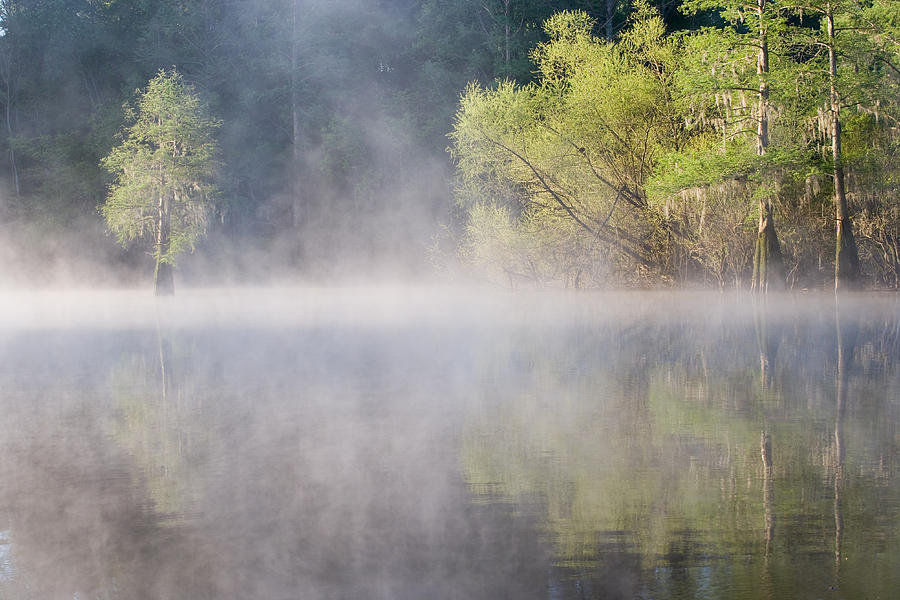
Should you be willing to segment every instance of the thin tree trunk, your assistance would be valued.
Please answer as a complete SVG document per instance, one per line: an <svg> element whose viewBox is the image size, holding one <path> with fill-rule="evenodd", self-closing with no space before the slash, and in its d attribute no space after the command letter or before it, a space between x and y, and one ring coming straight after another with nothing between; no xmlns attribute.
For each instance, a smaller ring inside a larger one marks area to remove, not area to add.
<svg viewBox="0 0 900 600"><path fill-rule="evenodd" d="M835 280L835 291L850 290L858 288L860 284L860 272L858 252L850 219L845 187L845 176L842 161L841 136L841 98L837 86L837 62L836 41L833 8L830 2L825 11L828 37L830 93L830 106L832 121L832 151L834 175L834 197L836 229Z"/></svg>
<svg viewBox="0 0 900 600"><path fill-rule="evenodd" d="M156 263L154 277L154 293L158 296L169 296L174 295L174 282L172 266L166 259L169 242L170 224L170 210L168 197L161 193L158 203L157 233L156 242Z"/></svg>
<svg viewBox="0 0 900 600"><path fill-rule="evenodd" d="M757 147L758 155L765 155L769 143L768 124L768 109L769 89L767 80L769 69L767 26L765 20L766 0L758 0L757 9L757 14L759 21L759 44L757 72L760 77L759 90L759 105Z"/></svg>
<svg viewBox="0 0 900 600"><path fill-rule="evenodd" d="M606 0L606 11L605 34L607 40L612 41L614 34L614 25L613 21L615 13L616 0Z"/></svg>
<svg viewBox="0 0 900 600"><path fill-rule="evenodd" d="M5 114L9 148L10 164L11 172L14 184L15 195L17 199L20 197L20 186L13 140L12 113L12 66L10 61L6 75L6 109Z"/></svg>
<svg viewBox="0 0 900 600"><path fill-rule="evenodd" d="M505 7L504 5L505 13L505 63L507 72L509 72L510 56L510 46L511 28L510 21L511 17L510 10L510 6L511 0L505 0Z"/></svg>
<svg viewBox="0 0 900 600"><path fill-rule="evenodd" d="M297 0L291 0L291 54L290 77L292 132L292 171L289 176L291 177L291 217L292 225L295 229L303 224L303 207L301 206L300 191L301 139L301 125L298 75L299 61L299 48L297 18Z"/></svg>
<svg viewBox="0 0 900 600"><path fill-rule="evenodd" d="M10 162L11 172L13 176L15 195L17 199L19 198L21 193L14 146L11 119L11 109L9 95L8 93L6 116L8 135Z"/></svg>
<svg viewBox="0 0 900 600"><path fill-rule="evenodd" d="M785 284L784 261L774 224L773 208L771 198L767 197L759 200L759 224L754 259L753 274L750 289L764 293L770 290L782 290ZM768 125L769 113L768 109L769 89L768 85L769 61L767 35L767 25L765 21L766 0L758 0L757 11L759 22L759 47L757 71L760 78L758 108L757 153L761 156L766 154L769 143Z"/></svg>

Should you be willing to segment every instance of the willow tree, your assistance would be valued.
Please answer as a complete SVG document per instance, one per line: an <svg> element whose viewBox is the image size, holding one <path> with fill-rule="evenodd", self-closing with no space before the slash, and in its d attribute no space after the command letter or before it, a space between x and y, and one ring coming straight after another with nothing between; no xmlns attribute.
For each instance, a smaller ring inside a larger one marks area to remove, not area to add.
<svg viewBox="0 0 900 600"><path fill-rule="evenodd" d="M176 70L159 72L139 94L136 110L129 108L126 115L130 123L123 131L122 141L101 163L115 178L101 211L109 228L123 245L136 241L147 242L155 259L154 289L157 296L174 294L173 268L177 255L192 249L206 229L211 199L215 191L214 181L217 149L214 134L220 123L212 118L194 90Z"/></svg>
<svg viewBox="0 0 900 600"><path fill-rule="evenodd" d="M564 11L548 19L544 27L550 41L539 45L532 54L539 79L523 87L507 81L490 88L471 85L464 94L450 138L469 207L469 232L476 241L497 238L491 231L504 231L502 239L514 241L513 256L528 248L531 255L519 262L528 270L511 272L516 265L495 265L515 276L538 280L557 279L571 284L602 283L610 274L630 278L653 271L667 275L669 270L661 238L680 232L667 230L664 216L650 204L645 187L661 152L680 142L681 128L670 101L668 86L676 54L658 14L642 4L617 43L600 40L591 33L597 23L582 11ZM481 223L485 217L509 219L511 223ZM477 208L484 205L503 205L504 211ZM495 256L510 256L510 252L491 252Z"/></svg>

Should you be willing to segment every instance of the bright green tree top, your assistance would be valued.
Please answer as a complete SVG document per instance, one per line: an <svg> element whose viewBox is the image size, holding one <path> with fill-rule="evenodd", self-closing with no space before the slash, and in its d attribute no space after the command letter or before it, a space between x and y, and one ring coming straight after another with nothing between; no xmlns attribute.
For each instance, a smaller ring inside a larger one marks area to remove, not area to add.
<svg viewBox="0 0 900 600"><path fill-rule="evenodd" d="M123 132L123 141L102 160L102 165L116 177L101 211L109 228L124 246L137 239L153 240L162 262L173 264L177 255L193 248L197 240L205 233L211 200L216 190L213 182L217 165L217 146L213 135L221 123L211 118L198 96L176 71L161 70L139 94L136 114L133 108L126 108L126 116L131 123ZM164 220L168 239L160 241L159 230Z"/></svg>

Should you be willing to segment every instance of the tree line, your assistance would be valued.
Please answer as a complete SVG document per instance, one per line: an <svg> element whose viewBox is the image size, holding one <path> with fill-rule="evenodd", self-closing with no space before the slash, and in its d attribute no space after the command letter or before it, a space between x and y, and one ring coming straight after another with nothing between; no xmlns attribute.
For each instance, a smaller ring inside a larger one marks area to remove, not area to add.
<svg viewBox="0 0 900 600"><path fill-rule="evenodd" d="M579 286L714 282L721 285L812 286L831 280L833 265L842 265L847 283L896 286L900 277L896 196L897 8L889 0L784 2L581 0L333 0L0 0L0 230L7 269L93 260L107 270L141 271L143 249L120 250L114 242L130 236L103 206L107 199L127 197L122 149L134 142L141 103L160 74L176 75L207 125L214 124L216 143L204 150L210 163L184 180L204 189L202 206L194 206L177 250L196 248L198 256L181 266L199 279L214 273L248 280L282 272L326 273L343 263L367 273L377 260L423 273L430 260L482 278ZM171 264L177 254L151 247L157 264ZM849 249L838 256L829 240L838 236ZM131 232L158 238L158 227ZM198 244L199 225L209 236Z"/></svg>
<svg viewBox="0 0 900 600"><path fill-rule="evenodd" d="M69 264L93 267L70 271L96 277L108 272L129 275L147 262L140 247L121 252L98 210L117 177L100 164L121 141L140 98L159 71L177 72L221 127L217 130L217 194L209 200L207 237L196 246L197 255L178 264L194 278L222 276L253 280L286 273L325 274L348 262L360 273L378 262L396 264L416 274L431 268L426 256L434 225L451 212L453 170L445 150L456 103L467 80L491 81L498 76L529 79L528 49L541 38L539 23L556 9L551 2L512 0L333 0L0 0L0 243L1 277L48 278Z"/></svg>
<svg viewBox="0 0 900 600"><path fill-rule="evenodd" d="M756 288L817 287L833 281L835 289L856 289L867 283L895 287L900 283L900 214L898 210L898 134L900 66L900 4L886 1L688 0L677 8L687 16L704 12L715 18L709 26L681 30L668 27L657 8L637 3L613 41L597 36L598 21L584 11L561 11L545 22L547 38L530 55L539 76L525 85L507 80L493 86L470 85L463 97L451 138L462 181L459 197L469 214L462 245L471 264L497 279L564 282L573 286L667 281Z"/></svg>

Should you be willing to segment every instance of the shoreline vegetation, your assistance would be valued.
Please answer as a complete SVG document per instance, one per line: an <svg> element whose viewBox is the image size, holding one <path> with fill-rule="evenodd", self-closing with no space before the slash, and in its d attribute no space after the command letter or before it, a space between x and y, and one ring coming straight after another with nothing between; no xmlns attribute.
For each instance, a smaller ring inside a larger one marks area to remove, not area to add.
<svg viewBox="0 0 900 600"><path fill-rule="evenodd" d="M586 3L578 0L402 0L326 2L319 0L148 0L124 2L0 0L0 286L147 286L153 276L156 294L174 294L176 280L188 287L288 281L406 280L479 282L504 288L622 289L857 290L900 289L900 4L891 0L646 0Z"/></svg>

